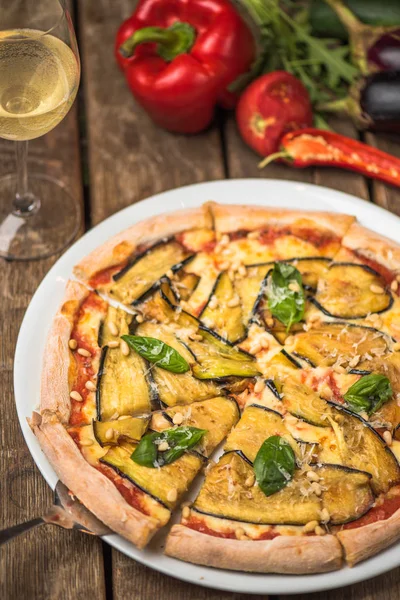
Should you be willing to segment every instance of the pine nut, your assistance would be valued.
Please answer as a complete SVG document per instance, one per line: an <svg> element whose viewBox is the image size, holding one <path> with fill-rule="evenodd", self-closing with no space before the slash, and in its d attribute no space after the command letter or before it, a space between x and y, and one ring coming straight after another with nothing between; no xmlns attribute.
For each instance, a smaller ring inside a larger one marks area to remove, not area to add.
<svg viewBox="0 0 400 600"><path fill-rule="evenodd" d="M225 271L229 269L230 267L230 263L226 261L219 264L219 269L223 271Z"/></svg>
<svg viewBox="0 0 400 600"><path fill-rule="evenodd" d="M186 519L189 518L190 514L190 508L188 506L184 506L182 510L182 518Z"/></svg>
<svg viewBox="0 0 400 600"><path fill-rule="evenodd" d="M249 487L249 488L253 486L255 482L255 476L252 474L250 474L245 481L245 487Z"/></svg>
<svg viewBox="0 0 400 600"><path fill-rule="evenodd" d="M227 306L231 308L239 306L240 302L240 300L238 296L236 294L236 296L227 301Z"/></svg>
<svg viewBox="0 0 400 600"><path fill-rule="evenodd" d="M256 355L257 354L262 350L262 348L260 344L255 344L251 346L249 350L250 354Z"/></svg>
<svg viewBox="0 0 400 600"><path fill-rule="evenodd" d="M259 231L252 231L248 233L247 236L248 239L257 239L259 237L260 233Z"/></svg>
<svg viewBox="0 0 400 600"><path fill-rule="evenodd" d="M383 434L383 438L386 443L388 446L392 445L392 440L393 442L392 434L389 432L391 431L385 431Z"/></svg>
<svg viewBox="0 0 400 600"><path fill-rule="evenodd" d="M326 523L329 522L330 518L330 514L328 510L325 507L321 510L320 515L321 521Z"/></svg>
<svg viewBox="0 0 400 600"><path fill-rule="evenodd" d="M68 344L70 349L72 350L76 350L78 345L76 340L74 339L70 339Z"/></svg>
<svg viewBox="0 0 400 600"><path fill-rule="evenodd" d="M222 246L227 246L229 244L230 240L229 236L226 234L224 234L221 238L219 242L219 245Z"/></svg>
<svg viewBox="0 0 400 600"><path fill-rule="evenodd" d="M82 356L87 357L91 357L91 353L85 349L81 348L80 348L76 351Z"/></svg>
<svg viewBox="0 0 400 600"><path fill-rule="evenodd" d="M123 355L124 356L128 356L130 353L130 349L126 341L125 340L121 340L120 345L121 352Z"/></svg>
<svg viewBox="0 0 400 600"><path fill-rule="evenodd" d="M321 485L317 482L313 481L311 484L312 491L314 492L317 497L318 495L318 497L322 495L322 490Z"/></svg>
<svg viewBox="0 0 400 600"><path fill-rule="evenodd" d="M357 366L357 365L360 361L361 356L359 355L355 355L349 362L349 367L353 368Z"/></svg>
<svg viewBox="0 0 400 600"><path fill-rule="evenodd" d="M259 379L254 386L254 392L257 393L261 392L264 390L265 386L265 384L263 380Z"/></svg>
<svg viewBox="0 0 400 600"><path fill-rule="evenodd" d="M391 286L390 286L392 291L396 292L397 291L399 286L399 283L396 279L391 282Z"/></svg>
<svg viewBox="0 0 400 600"><path fill-rule="evenodd" d="M174 275L173 271L171 270L173 269L169 269L168 271L167 269L166 276L170 279L172 279Z"/></svg>
<svg viewBox="0 0 400 600"><path fill-rule="evenodd" d="M306 474L307 478L312 482L318 482L320 481L320 477L313 471L308 471Z"/></svg>
<svg viewBox="0 0 400 600"><path fill-rule="evenodd" d="M119 347L120 343L119 341L115 340L116 341L111 341L107 344L109 348L115 348Z"/></svg>
<svg viewBox="0 0 400 600"><path fill-rule="evenodd" d="M88 389L90 391L94 391L96 390L96 386L95 385L92 381L88 380L85 384L86 389Z"/></svg>
<svg viewBox="0 0 400 600"><path fill-rule="evenodd" d="M81 395L78 391L71 391L70 393L70 397L74 400L80 402L84 401Z"/></svg>
<svg viewBox="0 0 400 600"><path fill-rule="evenodd" d="M303 532L305 533L309 533L315 531L315 528L319 525L318 522L319 521L314 520L307 523L303 526Z"/></svg>
<svg viewBox="0 0 400 600"><path fill-rule="evenodd" d="M178 494L176 489L174 488L167 492L167 500L170 502L174 502L177 500Z"/></svg>
<svg viewBox="0 0 400 600"><path fill-rule="evenodd" d="M325 528L324 530L321 526L317 525L315 528L315 531L316 535L320 536L324 536L326 533Z"/></svg>
<svg viewBox="0 0 400 600"><path fill-rule="evenodd" d="M115 337L119 335L119 330L115 322L111 321L110 323L109 321L108 327L111 334L111 335L115 336Z"/></svg>
<svg viewBox="0 0 400 600"><path fill-rule="evenodd" d="M247 273L246 267L244 265L240 265L238 271L238 272L241 277L245 277Z"/></svg>
<svg viewBox="0 0 400 600"><path fill-rule="evenodd" d="M86 440L81 440L80 443L81 446L90 446L94 444L93 440L88 439Z"/></svg>
<svg viewBox="0 0 400 600"><path fill-rule="evenodd" d="M175 425L179 425L184 421L182 413L178 412L173 416L173 422Z"/></svg>
<svg viewBox="0 0 400 600"><path fill-rule="evenodd" d="M121 420L119 421L129 419L131 418L131 415L122 415L118 417L118 420Z"/></svg>
<svg viewBox="0 0 400 600"><path fill-rule="evenodd" d="M169 449L169 445L168 445L167 441L162 441L158 446L158 450L162 452L163 451L165 451Z"/></svg>
<svg viewBox="0 0 400 600"><path fill-rule="evenodd" d="M139 314L137 315L136 316L136 320L139 324L142 323L143 323L144 319L145 318L141 315Z"/></svg>
<svg viewBox="0 0 400 600"><path fill-rule="evenodd" d="M112 428L108 428L105 433L105 437L107 440L111 440L114 436L114 432Z"/></svg>
<svg viewBox="0 0 400 600"><path fill-rule="evenodd" d="M235 535L237 539L240 539L245 533L244 529L240 527L238 527L235 531Z"/></svg>
<svg viewBox="0 0 400 600"><path fill-rule="evenodd" d="M268 349L270 345L269 340L266 338L261 338L260 342L261 344L262 349Z"/></svg>
<svg viewBox="0 0 400 600"><path fill-rule="evenodd" d="M209 307L212 311L213 310L217 308L219 303L218 304L218 299L214 294L210 299L209 303L208 304L208 309Z"/></svg>
<svg viewBox="0 0 400 600"><path fill-rule="evenodd" d="M384 288L375 284L371 284L370 287L370 291L376 294L384 294L385 292Z"/></svg>

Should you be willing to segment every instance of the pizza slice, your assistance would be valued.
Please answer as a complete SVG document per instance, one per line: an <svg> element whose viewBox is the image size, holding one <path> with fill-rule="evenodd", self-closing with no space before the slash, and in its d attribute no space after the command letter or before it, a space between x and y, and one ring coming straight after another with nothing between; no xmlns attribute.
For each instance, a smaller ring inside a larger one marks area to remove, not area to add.
<svg viewBox="0 0 400 600"><path fill-rule="evenodd" d="M182 523L173 527L167 542L166 553L184 560L233 569L267 572L320 572L339 568L341 561L341 551L336 538L329 532L329 528L358 518L368 510L374 499L370 484L371 476L363 471L338 465L312 464L304 461L305 452L300 447L305 443L296 441L286 428L282 415L265 407L250 404L245 410L239 423L228 437L224 454L217 464L208 470L204 484L192 506L183 509ZM284 471L283 462L279 462L279 447L290 450L295 462L293 472ZM279 481L283 472L288 482Z"/></svg>

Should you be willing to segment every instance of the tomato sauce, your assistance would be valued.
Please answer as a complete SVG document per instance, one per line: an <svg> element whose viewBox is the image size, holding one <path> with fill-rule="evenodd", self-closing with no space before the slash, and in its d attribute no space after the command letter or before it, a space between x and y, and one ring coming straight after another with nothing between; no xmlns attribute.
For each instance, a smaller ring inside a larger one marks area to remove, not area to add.
<svg viewBox="0 0 400 600"><path fill-rule="evenodd" d="M201 519L191 516L189 520L185 524L187 527L214 537L218 537L228 539L236 539L236 536L234 530L225 532L216 531L208 527Z"/></svg>
<svg viewBox="0 0 400 600"><path fill-rule="evenodd" d="M119 265L115 265L102 270L97 273L89 280L88 285L93 288L97 288L102 285L109 284L112 280L112 276L121 270L127 265L127 261L125 261Z"/></svg>
<svg viewBox="0 0 400 600"><path fill-rule="evenodd" d="M205 524L203 519L197 517L192 514L189 519L184 525L189 528L214 537L218 537L226 539L237 539L236 535L234 530L223 531L217 531L209 527ZM267 540L271 540L280 535L280 534L272 529L261 534L255 541Z"/></svg>
<svg viewBox="0 0 400 600"><path fill-rule="evenodd" d="M82 396L83 400L82 402L71 399L71 406L70 425L80 425L88 422L82 411L90 391L86 389L85 385L88 380L92 380L95 376L95 372L93 368L92 361L100 349L94 346L88 339L83 329L80 325L85 318L86 312L98 311L105 314L107 310L107 303L95 293L93 291L82 304L77 315L76 322L71 334L71 338L77 341L78 347L87 350L92 355L89 357L85 357L74 351L73 356L75 362L74 379L72 389L78 392Z"/></svg>
<svg viewBox="0 0 400 600"><path fill-rule="evenodd" d="M384 498L382 503L370 509L364 516L357 520L342 526L343 530L358 528L378 521L385 520L392 516L396 511L400 509L400 486L391 490L391 497Z"/></svg>
<svg viewBox="0 0 400 600"><path fill-rule="evenodd" d="M150 511L146 507L144 501L145 493L130 482L119 475L110 467L101 464L95 468L111 480L125 500L129 505L146 515L150 515Z"/></svg>
<svg viewBox="0 0 400 600"><path fill-rule="evenodd" d="M283 228L271 227L260 232L259 242L263 244L271 244L280 237L287 236L294 236L306 241L318 248L322 248L332 243L339 243L340 241L338 237L332 233L315 231L314 229L308 228Z"/></svg>

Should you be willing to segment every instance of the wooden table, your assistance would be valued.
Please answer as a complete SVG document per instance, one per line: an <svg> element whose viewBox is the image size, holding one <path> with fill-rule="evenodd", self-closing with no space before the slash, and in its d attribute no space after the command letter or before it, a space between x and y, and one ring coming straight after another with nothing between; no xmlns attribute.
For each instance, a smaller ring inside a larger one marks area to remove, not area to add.
<svg viewBox="0 0 400 600"><path fill-rule="evenodd" d="M83 66L83 83L78 101L63 123L48 135L31 143L29 160L32 171L47 173L65 181L82 207L83 223L81 233L115 212L152 194L187 184L209 180L242 177L280 178L320 184L354 194L400 215L400 191L346 172L328 169L299 171L275 164L260 173L257 168L257 158L242 142L237 133L232 115L221 114L209 130L197 136L187 137L169 134L155 127L133 100L115 63L113 53L114 36L120 22L132 12L133 0L79 0L74 8ZM184 600L216 600L253 597L211 590L182 582L153 571L127 558L98 539L49 526L35 530L8 544L0 553L0 599L5 600ZM0 381L2 416L0 420L0 527L6 527L41 514L52 501L52 493L33 462L20 431L14 403L12 376L15 343L23 315L37 286L58 256L51 259L28 263L0 263L1 298L0 309L2 328L0 351ZM339 590L313 595L314 600L397 600L400 596L400 568L372 580ZM13 143L0 141L0 175L14 170ZM366 134L367 142L400 156L400 140ZM349 123L335 121L335 130L355 136L356 132Z"/></svg>

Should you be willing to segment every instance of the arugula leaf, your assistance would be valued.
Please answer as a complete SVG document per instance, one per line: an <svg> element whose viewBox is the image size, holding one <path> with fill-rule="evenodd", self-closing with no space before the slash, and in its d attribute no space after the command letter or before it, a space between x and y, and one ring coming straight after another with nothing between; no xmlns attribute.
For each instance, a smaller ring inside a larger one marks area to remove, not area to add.
<svg viewBox="0 0 400 600"><path fill-rule="evenodd" d="M135 351L150 362L154 363L161 368L176 373L185 373L190 369L189 365L185 359L173 348L161 340L150 337L127 335L122 335L122 339Z"/></svg>
<svg viewBox="0 0 400 600"><path fill-rule="evenodd" d="M365 411L369 415L380 409L383 404L390 400L393 395L393 391L389 380L385 375L371 373L362 377L350 387L344 395L344 399L347 403L351 411L358 413Z"/></svg>
<svg viewBox="0 0 400 600"><path fill-rule="evenodd" d="M155 468L172 463L181 457L185 452L198 444L207 431L202 429L186 426L164 430L163 432L154 432L146 435L141 439L139 444L131 455L131 459L138 464L150 468ZM160 452L159 447L163 442L167 442L169 448Z"/></svg>
<svg viewBox="0 0 400 600"><path fill-rule="evenodd" d="M351 63L350 56L350 49L348 45L340 45L337 40L313 37L310 33L310 27L304 4L288 0L241 0L241 4L246 8L252 18L261 30L267 58L264 64L264 72L269 72L282 68L299 78L308 90L311 100L314 104L323 105L334 99L346 97L348 86L353 84L357 77L361 75L360 70Z"/></svg>
<svg viewBox="0 0 400 600"><path fill-rule="evenodd" d="M268 299L268 307L272 315L279 319L286 326L288 331L293 323L300 322L304 315L305 305L305 297L301 275L297 268L290 264L281 262L277 262L268 276L267 281L266 292Z"/></svg>
<svg viewBox="0 0 400 600"><path fill-rule="evenodd" d="M266 439L260 448L255 459L253 466L258 485L265 495L269 496L277 492L286 486L293 477L296 464L294 452L289 443L282 437L275 435Z"/></svg>

